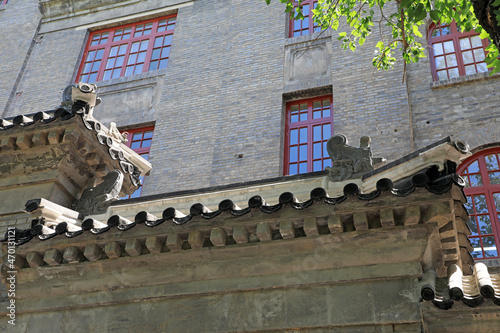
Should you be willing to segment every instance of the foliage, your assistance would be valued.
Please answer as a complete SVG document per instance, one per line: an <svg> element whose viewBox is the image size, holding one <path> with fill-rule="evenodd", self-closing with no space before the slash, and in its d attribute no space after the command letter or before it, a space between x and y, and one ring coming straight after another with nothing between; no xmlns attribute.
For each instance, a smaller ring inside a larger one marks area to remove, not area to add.
<svg viewBox="0 0 500 333"><path fill-rule="evenodd" d="M314 20L323 30L330 28L338 31L341 20L345 20L349 28L345 31L340 32L338 39L342 41L342 48L354 50L359 46L363 45L367 37L372 33L374 26L378 27L379 39L372 62L376 69L387 69L392 68L396 60L395 53L400 51L405 63L417 62L421 58L425 57L426 42L422 45L422 31L426 31L426 27L430 20L437 24L449 23L455 20L458 26L465 31L474 30L481 34L481 38L488 38L489 34L481 26L474 12L472 1L466 0L318 0L318 6L313 10ZM488 67L494 68L490 73L500 72L499 50L493 42L487 48L488 54L486 60ZM286 5L285 11L294 13L295 19L303 19L302 6L303 0L278 0ZM492 6L500 6L500 0L495 0ZM500 23L500 10L495 12ZM268 5L272 0L264 0Z"/></svg>

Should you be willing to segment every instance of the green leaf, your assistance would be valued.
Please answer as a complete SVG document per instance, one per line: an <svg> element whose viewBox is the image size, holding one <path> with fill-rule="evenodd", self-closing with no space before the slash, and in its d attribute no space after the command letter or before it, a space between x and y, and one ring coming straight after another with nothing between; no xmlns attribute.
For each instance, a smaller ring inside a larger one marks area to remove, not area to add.
<svg viewBox="0 0 500 333"><path fill-rule="evenodd" d="M417 21L417 22L422 20L425 19L427 11L426 13L426 11L424 5L420 3L416 8L414 14L415 21Z"/></svg>
<svg viewBox="0 0 500 333"><path fill-rule="evenodd" d="M437 23L440 19L440 12L437 10L431 10L429 13L432 20Z"/></svg>
<svg viewBox="0 0 500 333"><path fill-rule="evenodd" d="M413 25L412 27L413 31L414 34L419 37L422 37L422 34L420 33L417 25Z"/></svg>
<svg viewBox="0 0 500 333"><path fill-rule="evenodd" d="M492 6L500 6L500 0L497 0L491 4L489 5Z"/></svg>
<svg viewBox="0 0 500 333"><path fill-rule="evenodd" d="M402 0L400 4L400 8L407 9L413 2L413 0Z"/></svg>

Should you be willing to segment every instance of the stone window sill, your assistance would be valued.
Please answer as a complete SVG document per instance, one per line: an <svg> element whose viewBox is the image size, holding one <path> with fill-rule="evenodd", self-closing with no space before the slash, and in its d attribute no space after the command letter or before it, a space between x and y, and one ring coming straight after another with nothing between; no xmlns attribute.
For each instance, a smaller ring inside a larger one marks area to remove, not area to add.
<svg viewBox="0 0 500 333"><path fill-rule="evenodd" d="M146 80L150 78L156 78L154 77L164 76L166 73L167 68L164 69L156 70L128 76L103 81L99 81L95 83L98 87L107 87L120 84L137 81Z"/></svg>
<svg viewBox="0 0 500 333"><path fill-rule="evenodd" d="M323 31L301 36L287 38L286 41L285 45L287 46L305 42L313 41L316 39L320 39L327 38L331 37L332 33L332 29L330 29Z"/></svg>
<svg viewBox="0 0 500 333"><path fill-rule="evenodd" d="M493 79L500 77L500 73L490 75L489 72L484 73L479 73L460 77L446 80L436 81L430 83L430 88L435 89L447 87L466 83L479 81Z"/></svg>

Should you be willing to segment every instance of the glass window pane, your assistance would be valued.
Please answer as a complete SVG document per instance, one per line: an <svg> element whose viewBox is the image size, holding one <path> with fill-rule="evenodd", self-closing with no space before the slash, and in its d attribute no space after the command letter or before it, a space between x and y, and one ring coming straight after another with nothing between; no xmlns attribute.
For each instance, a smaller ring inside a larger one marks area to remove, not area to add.
<svg viewBox="0 0 500 333"><path fill-rule="evenodd" d="M82 72L83 73L88 73L90 70L92 64L90 63L85 63L84 68Z"/></svg>
<svg viewBox="0 0 500 333"><path fill-rule="evenodd" d="M115 57L117 54L118 50L118 46L113 46L110 50L109 57Z"/></svg>
<svg viewBox="0 0 500 333"><path fill-rule="evenodd" d="M461 38L460 41L460 46L461 50L466 50L471 48L470 42L468 37L464 38Z"/></svg>
<svg viewBox="0 0 500 333"><path fill-rule="evenodd" d="M490 172L488 173L489 177L490 184L494 185L496 184L500 184L500 172Z"/></svg>
<svg viewBox="0 0 500 333"><path fill-rule="evenodd" d="M139 42L134 42L133 44L132 42L131 51L129 52L136 53L139 49Z"/></svg>
<svg viewBox="0 0 500 333"><path fill-rule="evenodd" d="M329 108L330 106L330 100L328 99L324 100L323 101L323 106L324 108L327 107Z"/></svg>
<svg viewBox="0 0 500 333"><path fill-rule="evenodd" d="M431 37L439 37L440 35L440 29L438 28L434 28L436 29L433 29Z"/></svg>
<svg viewBox="0 0 500 333"><path fill-rule="evenodd" d="M296 129L294 129L290 131L290 145L294 145L298 144L298 130Z"/></svg>
<svg viewBox="0 0 500 333"><path fill-rule="evenodd" d="M142 140L143 134L143 132L137 132L133 134L132 141Z"/></svg>
<svg viewBox="0 0 500 333"><path fill-rule="evenodd" d="M446 35L451 34L451 30L449 26L443 26L445 27L441 27L441 33L442 35Z"/></svg>
<svg viewBox="0 0 500 333"><path fill-rule="evenodd" d="M90 61L94 60L95 52L96 51L90 51L87 56L86 61Z"/></svg>
<svg viewBox="0 0 500 333"><path fill-rule="evenodd" d="M158 65L158 61L152 61L150 62L149 71L156 70Z"/></svg>
<svg viewBox="0 0 500 333"><path fill-rule="evenodd" d="M121 67L123 65L124 57L125 56L120 56L116 58L115 68L116 67Z"/></svg>
<svg viewBox="0 0 500 333"><path fill-rule="evenodd" d="M331 167L331 159L327 158L329 159L324 159L323 162L323 164L325 168L327 167Z"/></svg>
<svg viewBox="0 0 500 333"><path fill-rule="evenodd" d="M313 139L314 141L318 141L322 139L321 130L321 125L318 125L313 127Z"/></svg>
<svg viewBox="0 0 500 333"><path fill-rule="evenodd" d="M142 40L140 47L140 51L144 51L147 50L148 44L149 44L149 40L144 40L143 42Z"/></svg>
<svg viewBox="0 0 500 333"><path fill-rule="evenodd" d="M299 148L299 161L307 161L307 144L305 145L300 145Z"/></svg>
<svg viewBox="0 0 500 333"><path fill-rule="evenodd" d="M161 53L161 57L164 58L168 58L169 56L170 51L170 47L167 47L163 48L163 49Z"/></svg>
<svg viewBox="0 0 500 333"><path fill-rule="evenodd" d="M297 115L291 115L291 123L294 123L299 121L299 116Z"/></svg>
<svg viewBox="0 0 500 333"><path fill-rule="evenodd" d="M166 45L171 45L172 43L173 35L168 35L164 37L163 45L165 46Z"/></svg>
<svg viewBox="0 0 500 333"><path fill-rule="evenodd" d="M451 53L455 51L454 46L452 41L447 41L443 43L445 53Z"/></svg>
<svg viewBox="0 0 500 333"><path fill-rule="evenodd" d="M469 176L470 180L470 186L473 187L483 186L483 183L482 178L480 174L473 174Z"/></svg>
<svg viewBox="0 0 500 333"><path fill-rule="evenodd" d="M465 66L465 74L468 75L477 74L475 65L467 65L469 66Z"/></svg>
<svg viewBox="0 0 500 333"><path fill-rule="evenodd" d="M469 173L478 173L479 171L479 165L477 160L476 160L468 166L467 169Z"/></svg>
<svg viewBox="0 0 500 333"><path fill-rule="evenodd" d="M477 64L476 63L477 71L477 72L482 73L482 72L486 72L488 71L486 63L482 62Z"/></svg>
<svg viewBox="0 0 500 333"><path fill-rule="evenodd" d="M296 146L292 146L294 147L290 147L290 151L289 162L297 162L298 160L298 147Z"/></svg>
<svg viewBox="0 0 500 333"><path fill-rule="evenodd" d="M135 142L132 142L130 148L132 149L136 149L140 148L140 146L141 142L139 141Z"/></svg>
<svg viewBox="0 0 500 333"><path fill-rule="evenodd" d="M497 211L500 211L500 193L494 193L493 196L494 201L496 208Z"/></svg>
<svg viewBox="0 0 500 333"><path fill-rule="evenodd" d="M497 155L495 154L485 155L486 170L498 170L498 166Z"/></svg>
<svg viewBox="0 0 500 333"><path fill-rule="evenodd" d="M496 244L493 236L488 236L490 237L484 237L482 238L484 254L485 254L485 257L494 257L498 256L498 253Z"/></svg>
<svg viewBox="0 0 500 333"><path fill-rule="evenodd" d="M142 73L143 68L143 64L140 64L136 66L134 72L134 74L137 74Z"/></svg>
<svg viewBox="0 0 500 333"><path fill-rule="evenodd" d="M103 80L107 80L111 78L112 70L106 70L104 73Z"/></svg>
<svg viewBox="0 0 500 333"><path fill-rule="evenodd" d="M121 69L122 68L116 68L118 69L114 69L113 72L112 78L116 78L120 77Z"/></svg>
<svg viewBox="0 0 500 333"><path fill-rule="evenodd" d="M457 66L456 54L451 54L446 56L447 65L448 67L452 67Z"/></svg>
<svg viewBox="0 0 500 333"><path fill-rule="evenodd" d="M438 76L438 80L447 80L448 78L447 72L446 70L442 70L437 72Z"/></svg>
<svg viewBox="0 0 500 333"><path fill-rule="evenodd" d="M322 144L320 143L314 143L313 148L313 158L316 159L322 158Z"/></svg>
<svg viewBox="0 0 500 333"><path fill-rule="evenodd" d="M298 105L292 105L291 108L291 113L295 113L298 112Z"/></svg>
<svg viewBox="0 0 500 333"><path fill-rule="evenodd" d="M151 141L153 140L149 139L145 139L147 140L143 140L141 146L143 148L152 146L151 145Z"/></svg>
<svg viewBox="0 0 500 333"><path fill-rule="evenodd" d="M471 196L467 196L467 201L464 205L467 210L468 214L471 215L475 214L473 208L472 204L472 200Z"/></svg>
<svg viewBox="0 0 500 333"><path fill-rule="evenodd" d="M323 112L323 117L330 117L330 108L326 108L328 109L324 109Z"/></svg>
<svg viewBox="0 0 500 333"><path fill-rule="evenodd" d="M308 118L308 114L306 113L300 113L300 121L306 121Z"/></svg>
<svg viewBox="0 0 500 333"><path fill-rule="evenodd" d="M442 57L436 57L435 60L436 68L438 69L442 69L446 68L446 64L445 61L444 56L440 56Z"/></svg>
<svg viewBox="0 0 500 333"><path fill-rule="evenodd" d="M470 238L470 241L473 248L474 249L472 253L471 254L473 258L480 258L482 257L482 253L481 246L479 238Z"/></svg>
<svg viewBox="0 0 500 333"><path fill-rule="evenodd" d="M323 140L326 140L330 138L331 136L331 124L324 124L323 127Z"/></svg>
<svg viewBox="0 0 500 333"><path fill-rule="evenodd" d="M476 63L477 62L483 61L485 58L485 54L483 49L481 48L473 50L475 59Z"/></svg>
<svg viewBox="0 0 500 333"><path fill-rule="evenodd" d="M490 219L489 215L478 215L477 218L480 232L484 235L487 234L491 234L492 232L491 222Z"/></svg>
<svg viewBox="0 0 500 333"><path fill-rule="evenodd" d="M304 104L300 104L300 111L307 111L308 107L308 104L306 103Z"/></svg>
<svg viewBox="0 0 500 333"><path fill-rule="evenodd" d="M120 55L124 55L126 52L127 48L127 44L124 44L120 46L118 54Z"/></svg>
<svg viewBox="0 0 500 333"><path fill-rule="evenodd" d="M145 131L143 137L145 139L154 137L153 136L153 131L151 130L147 131Z"/></svg>
<svg viewBox="0 0 500 333"><path fill-rule="evenodd" d="M317 109L316 110L321 108L321 101L314 101L313 104L313 109Z"/></svg>
<svg viewBox="0 0 500 333"><path fill-rule="evenodd" d="M299 142L302 143L306 143L308 139L307 136L307 127L303 128L300 128L300 132L299 137L300 137Z"/></svg>
<svg viewBox="0 0 500 333"><path fill-rule="evenodd" d="M482 47L482 41L480 37L478 36L473 36L472 38L471 36L472 46L475 47Z"/></svg>
<svg viewBox="0 0 500 333"><path fill-rule="evenodd" d="M89 75L88 83L94 83L97 79L97 73L93 73Z"/></svg>
<svg viewBox="0 0 500 333"><path fill-rule="evenodd" d="M300 163L299 166L299 172L300 174L305 173L307 173L307 163Z"/></svg>
<svg viewBox="0 0 500 333"><path fill-rule="evenodd" d="M320 160L318 161L314 161L313 164L313 172L316 171L321 171L322 169L322 161Z"/></svg>
<svg viewBox="0 0 500 333"><path fill-rule="evenodd" d="M134 54L130 54L129 57L127 64L128 65L134 64L136 63L137 55L135 52Z"/></svg>
<svg viewBox="0 0 500 333"><path fill-rule="evenodd" d="M126 68L125 76L132 75L134 70L134 67L132 66L130 66Z"/></svg>
<svg viewBox="0 0 500 333"><path fill-rule="evenodd" d="M289 175L294 175L298 173L297 164L291 164L293 165L289 165Z"/></svg>
<svg viewBox="0 0 500 333"><path fill-rule="evenodd" d="M474 57L473 59L472 51L469 50L469 51L462 52L462 56L464 63L465 64L469 64L474 62Z"/></svg>
<svg viewBox="0 0 500 333"><path fill-rule="evenodd" d="M449 77L450 79L453 78L459 77L459 73L458 68L453 68L449 70L448 71Z"/></svg>
<svg viewBox="0 0 500 333"><path fill-rule="evenodd" d="M322 117L322 112L321 110L319 111L313 111L313 119L318 119Z"/></svg>
<svg viewBox="0 0 500 333"><path fill-rule="evenodd" d="M140 63L144 62L145 61L146 53L147 52L140 52L139 54L138 52L137 62Z"/></svg>
<svg viewBox="0 0 500 333"><path fill-rule="evenodd" d="M476 214L484 213L488 213L488 207L487 209L486 199L484 194L480 194L482 195L474 195L473 197Z"/></svg>
<svg viewBox="0 0 500 333"><path fill-rule="evenodd" d="M162 59L164 60L160 60L159 66L159 70L160 69L166 68L168 63L168 59Z"/></svg>

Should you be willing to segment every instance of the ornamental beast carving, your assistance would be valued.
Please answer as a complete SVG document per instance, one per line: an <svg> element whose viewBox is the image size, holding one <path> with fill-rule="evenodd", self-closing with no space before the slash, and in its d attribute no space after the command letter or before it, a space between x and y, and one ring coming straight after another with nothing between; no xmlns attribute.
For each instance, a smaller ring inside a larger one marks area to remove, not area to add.
<svg viewBox="0 0 500 333"><path fill-rule="evenodd" d="M81 83L69 85L64 89L62 96L62 101L60 107L66 111L71 114L75 112L78 113L82 113L89 119L93 119L93 108L101 103L101 99L97 95L97 86L94 84L90 84L79 82Z"/></svg>
<svg viewBox="0 0 500 333"><path fill-rule="evenodd" d="M113 170L105 176L102 183L94 187L88 188L84 190L80 199L75 202L73 209L85 215L103 213L112 201L118 200L124 177L122 172L118 170Z"/></svg>
<svg viewBox="0 0 500 333"><path fill-rule="evenodd" d="M348 139L343 135L334 135L327 141L327 150L332 162L332 166L324 168L329 172L329 180L333 182L343 181L348 179L361 177L365 173L374 170L374 164L379 164L386 161L382 158L372 158L370 146L371 139L368 136L360 137L360 146L359 148L348 145Z"/></svg>

